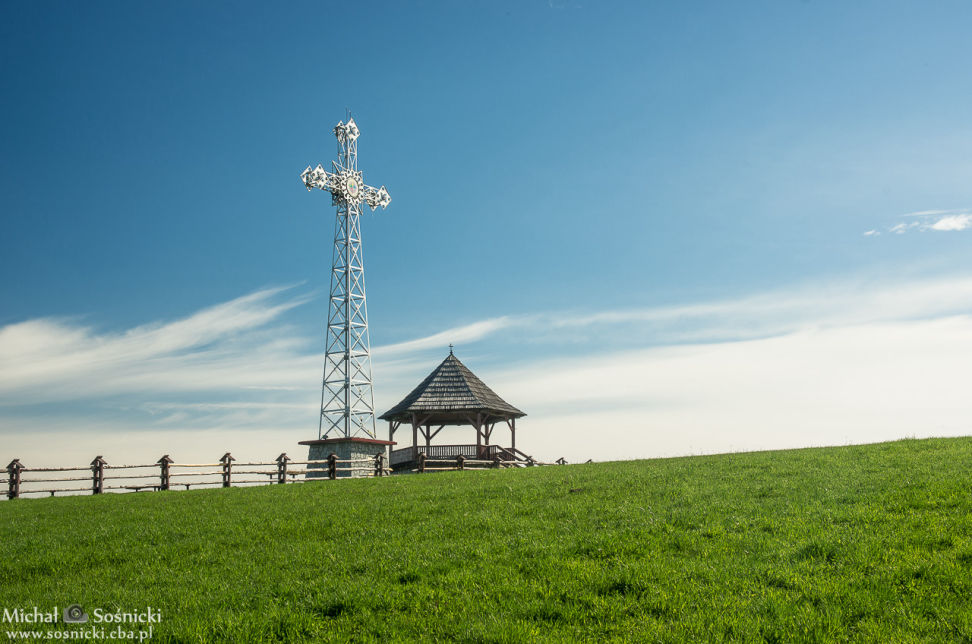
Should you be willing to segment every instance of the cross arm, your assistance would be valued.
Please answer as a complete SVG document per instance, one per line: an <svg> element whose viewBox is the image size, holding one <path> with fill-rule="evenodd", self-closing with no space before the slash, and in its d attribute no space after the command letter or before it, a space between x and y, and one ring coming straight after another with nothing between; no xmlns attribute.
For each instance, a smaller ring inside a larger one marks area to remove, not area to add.
<svg viewBox="0 0 972 644"><path fill-rule="evenodd" d="M385 186L375 188L361 183L361 172L349 171L339 167L335 167L336 172L330 172L325 170L321 164L314 168L309 166L301 173L300 177L308 191L318 188L332 193L336 198L355 203L363 201L374 210L379 206L384 209L389 205L391 198Z"/></svg>
<svg viewBox="0 0 972 644"><path fill-rule="evenodd" d="M377 189L371 186L365 185L363 188L363 196L364 200L373 211L380 206L383 210L389 205L391 198L384 185Z"/></svg>
<svg viewBox="0 0 972 644"><path fill-rule="evenodd" d="M334 173L326 171L319 163L315 169L309 166L305 169L301 175L301 179L308 191L318 188L324 190L333 192L338 186L338 175Z"/></svg>

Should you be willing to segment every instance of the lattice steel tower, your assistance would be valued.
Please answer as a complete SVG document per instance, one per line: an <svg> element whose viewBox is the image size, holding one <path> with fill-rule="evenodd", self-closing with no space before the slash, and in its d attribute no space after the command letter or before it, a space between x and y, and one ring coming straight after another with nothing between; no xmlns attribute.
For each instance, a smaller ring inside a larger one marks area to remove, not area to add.
<svg viewBox="0 0 972 644"><path fill-rule="evenodd" d="M300 176L308 191L318 188L329 192L337 209L334 238L327 326L325 342L326 349L319 426L319 438L364 436L375 439L375 421L360 223L361 204L366 203L373 210L380 206L384 209L392 201L384 185L377 189L362 183L362 173L358 170L356 142L360 133L350 114L347 123L339 122L334 131L338 144L338 162L332 162L332 171L327 171L319 164L315 169L308 166Z"/></svg>

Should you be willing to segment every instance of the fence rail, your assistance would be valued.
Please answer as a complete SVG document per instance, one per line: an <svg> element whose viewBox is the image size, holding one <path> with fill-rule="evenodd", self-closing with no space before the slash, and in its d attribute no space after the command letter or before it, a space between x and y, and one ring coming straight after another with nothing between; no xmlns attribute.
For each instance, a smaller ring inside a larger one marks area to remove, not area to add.
<svg viewBox="0 0 972 644"><path fill-rule="evenodd" d="M153 464L110 465L99 455L86 467L28 467L15 458L6 468L7 479L0 479L0 485L6 485L8 500L30 495L89 492L96 495L111 490L122 492L156 491L192 487L223 487L294 483L299 476L312 480L345 478L349 475L378 477L390 475L391 471L383 454L370 458L340 459L333 452L327 459L319 460L294 461L284 453L271 462L237 462L228 451L215 463L176 463L166 454ZM88 476L75 476L75 472L88 472ZM156 473L145 473L145 468L154 468ZM82 481L90 482L88 486L82 487L77 484Z"/></svg>
<svg viewBox="0 0 972 644"><path fill-rule="evenodd" d="M112 490L121 492L162 491L184 486L186 490L208 486L223 487L295 483L299 475L310 481L346 478L351 474L372 477L382 477L393 473L383 453L371 458L340 459L333 453L325 460L292 461L284 452L273 461L237 463L228 452L215 463L176 463L167 454L153 464L111 466L99 455L86 467L49 468L27 467L15 458L6 468L7 479L0 479L0 485L7 485L7 499L19 498L26 495L89 492L97 495ZM428 456L422 447L414 453L417 467L408 471L418 473L475 469L553 465L528 458L524 460L505 448L492 449L492 458L467 458L461 451L452 449L434 450ZM156 468L156 473L136 473L146 468ZM59 478L51 478L49 473L69 473ZM70 473L88 471L88 476L78 477ZM89 481L86 487L77 486L79 481ZM46 484L65 484L69 487L54 487ZM568 463L562 458L555 463L562 465ZM32 478L30 474L40 474L42 478ZM266 478L236 478L240 476ZM460 446L432 446L451 448Z"/></svg>

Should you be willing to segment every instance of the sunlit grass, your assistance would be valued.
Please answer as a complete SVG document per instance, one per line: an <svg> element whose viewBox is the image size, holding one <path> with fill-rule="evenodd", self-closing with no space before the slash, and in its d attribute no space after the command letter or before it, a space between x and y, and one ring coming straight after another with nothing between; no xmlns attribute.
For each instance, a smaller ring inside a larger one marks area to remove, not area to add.
<svg viewBox="0 0 972 644"><path fill-rule="evenodd" d="M970 641L972 634L972 439L908 440L876 445L495 471L473 471L255 488L24 500L0 503L0 608L81 604L87 608L159 608L165 616L153 642L452 639L469 641L600 640L611 637L636 641Z"/></svg>

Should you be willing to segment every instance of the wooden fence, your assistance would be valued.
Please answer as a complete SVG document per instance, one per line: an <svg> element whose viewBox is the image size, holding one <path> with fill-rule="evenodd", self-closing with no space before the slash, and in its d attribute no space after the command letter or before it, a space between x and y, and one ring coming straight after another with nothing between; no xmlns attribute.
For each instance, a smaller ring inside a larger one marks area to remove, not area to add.
<svg viewBox="0 0 972 644"><path fill-rule="evenodd" d="M237 463L228 451L217 463L179 464L165 454L154 464L136 465L110 465L99 455L86 467L46 468L27 467L15 458L6 468L7 479L0 479L0 485L7 484L7 499L19 498L25 495L66 493L75 494L87 492L98 495L107 491L123 492L158 491L196 487L222 487L294 483L298 476L311 474L306 480L333 480L350 477L353 472L356 476L381 477L391 475L385 455L379 454L372 458L340 459L333 453L325 460L292 461L285 452L271 462L255 462ZM496 468L551 465L533 460L502 460L498 457L491 460L467 459L462 454L454 458L427 459L424 453L419 453L417 468L409 471L419 473L484 468ZM561 458L556 463L562 465L567 463ZM144 471L150 469L158 470L152 474ZM70 487L52 487L61 483Z"/></svg>
<svg viewBox="0 0 972 644"><path fill-rule="evenodd" d="M83 493L101 494L107 491L123 492L156 491L196 487L222 487L294 483L298 476L312 474L308 480L345 478L354 472L356 476L385 476L390 474L384 455L361 459L339 459L333 453L325 460L294 461L284 453L271 462L239 462L228 452L215 463L187 464L177 463L166 454L153 464L135 465L110 465L99 455L86 467L27 467L16 458L7 466L6 479L0 481L0 485L6 484L8 499L34 494Z"/></svg>

